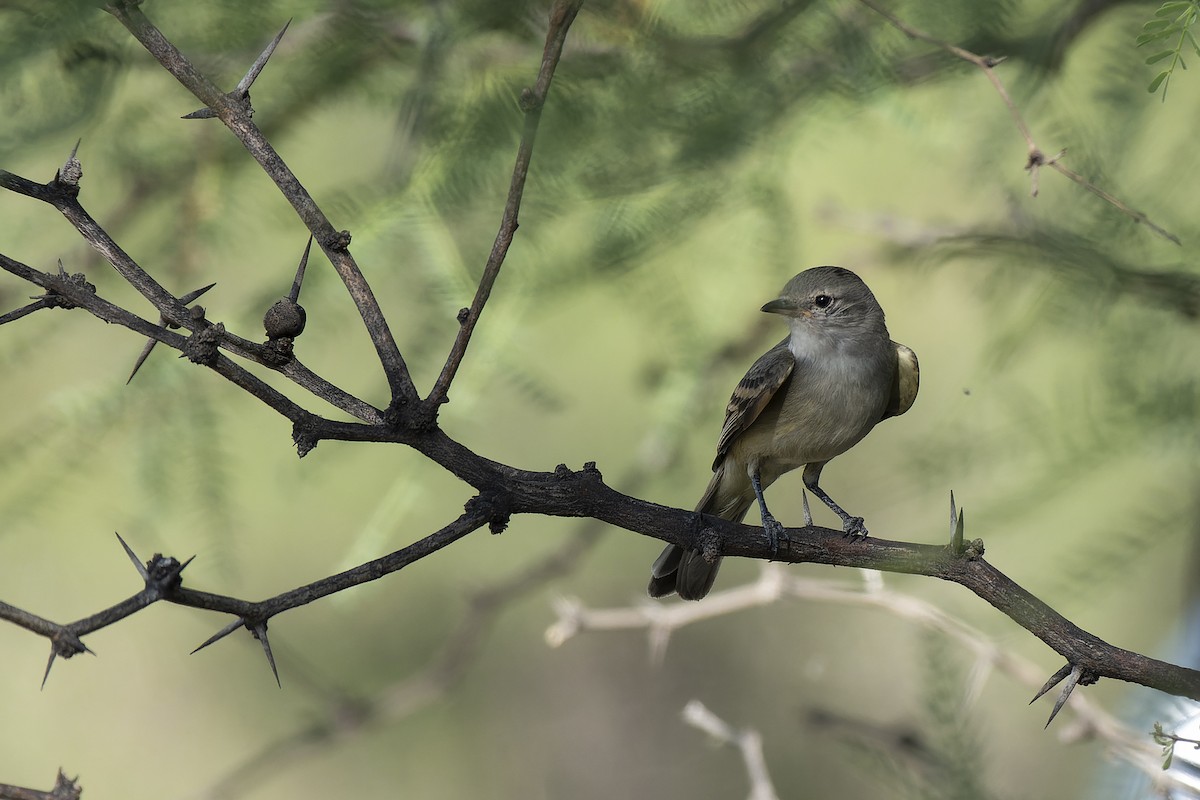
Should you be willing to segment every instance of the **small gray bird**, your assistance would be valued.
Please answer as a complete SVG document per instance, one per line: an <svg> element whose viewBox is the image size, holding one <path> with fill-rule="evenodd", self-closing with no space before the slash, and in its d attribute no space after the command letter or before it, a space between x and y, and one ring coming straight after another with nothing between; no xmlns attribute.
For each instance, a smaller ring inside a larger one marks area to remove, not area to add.
<svg viewBox="0 0 1200 800"><path fill-rule="evenodd" d="M890 339L883 311L870 290L854 272L837 266L820 266L799 273L786 284L780 297L765 304L761 311L787 316L791 334L757 360L736 387L727 407L713 466L714 474L695 511L739 522L757 498L763 526L777 547L784 528L768 511L762 492L783 474L804 465L803 484L841 518L846 534L866 536L863 518L850 516L817 485L824 465L862 440L879 421L907 412L918 393L919 369L914 351ZM677 592L682 599L699 600L711 590L721 560L707 561L700 552L669 544L654 562L648 592L654 598Z"/></svg>

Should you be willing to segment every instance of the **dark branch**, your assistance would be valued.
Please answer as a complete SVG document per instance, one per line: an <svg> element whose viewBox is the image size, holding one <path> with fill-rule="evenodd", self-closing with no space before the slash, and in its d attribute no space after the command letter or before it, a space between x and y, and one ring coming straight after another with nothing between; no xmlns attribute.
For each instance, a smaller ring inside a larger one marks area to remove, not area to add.
<svg viewBox="0 0 1200 800"><path fill-rule="evenodd" d="M232 614L242 619L249 625L259 621L265 621L285 611L305 605L332 594L382 578L436 552L489 523L494 512L488 504L478 500L468 504L468 510L452 523L406 547L387 555L342 572L285 592L263 601L252 602L185 588L181 588L165 598L175 604Z"/></svg>
<svg viewBox="0 0 1200 800"><path fill-rule="evenodd" d="M715 534L720 555L865 568L933 577L962 585L1013 619L1083 672L1133 682L1176 695L1200 699L1200 673L1119 648L1078 627L982 558L981 544L974 544L956 556L948 546L915 544L877 539L848 539L839 531L816 527L789 529L790 548L776 555L763 529L708 517L697 527L694 512L666 507L622 494L606 485L592 464L577 472L561 466L554 472L531 472L503 465L475 454L440 430L400 433L389 428L322 422L313 429L319 437L362 441L399 441L410 445L469 484L503 501L489 503L490 513L531 513L568 517L590 517L644 535L696 549ZM190 605L237 614L273 614L336 591L337 576L250 606L238 601L181 590ZM429 540L449 535L455 539L469 531L450 534L451 526L422 541L437 550L449 541L433 546ZM372 571L378 562L370 562L343 575ZM491 519L477 517L470 522L472 531ZM384 559L405 558L403 550ZM467 524L470 513L454 524Z"/></svg>
<svg viewBox="0 0 1200 800"><path fill-rule="evenodd" d="M72 197L65 206L60 207L61 196L43 191L50 185L37 184L0 169L0 186L49 202L62 210L89 242L106 255L123 276L153 302L160 312L164 325L156 325L99 297L66 277L45 273L0 254L0 268L51 291L55 295L107 322L121 325L182 352L186 350L189 339L167 328L183 328L196 333L213 328L202 314L195 314L154 280L124 252ZM315 374L295 358L281 364L269 348L227 332L221 327L217 344L235 354L276 370L319 398L364 421L379 422L383 420L382 412ZM214 362L205 364L295 422L304 419L309 413L226 357L218 356ZM8 322L30 312L6 315Z"/></svg>
<svg viewBox="0 0 1200 800"><path fill-rule="evenodd" d="M50 792L5 784L0 784L0 800L77 800L81 797L82 789L76 782L77 779L69 779L60 768L54 787Z"/></svg>
<svg viewBox="0 0 1200 800"><path fill-rule="evenodd" d="M51 291L106 322L121 325L143 335L157 340L181 352L187 350L189 338L148 321L102 298L67 278L42 272L0 254L0 268ZM308 412L224 355L217 354L213 360L205 365L257 398L276 411L294 422L308 418ZM251 350L261 346L246 342L250 346L238 354L252 357ZM335 387L338 398L349 396ZM197 321L189 319L192 327L201 328ZM230 347L235 353L242 348ZM381 417L376 410L376 419ZM364 405L359 401L354 401L358 405Z"/></svg>
<svg viewBox="0 0 1200 800"><path fill-rule="evenodd" d="M584 0L557 0L550 13L550 22L540 70L535 86L522 91L520 102L525 115L525 123L501 223L472 304L460 314L460 328L444 366L425 403L427 414L435 415L438 407L447 400L449 388L463 359L472 334L490 294L519 225L518 216L541 115L569 28Z"/></svg>
<svg viewBox="0 0 1200 800"><path fill-rule="evenodd" d="M390 386L393 402L405 405L415 403L418 397L404 360L371 288L348 249L349 235L336 230L315 201L251 119L252 112L248 102L223 93L194 67L147 18L135 3L114 3L105 7L173 76L216 114L275 183L303 221L333 265L353 299L377 352Z"/></svg>
<svg viewBox="0 0 1200 800"><path fill-rule="evenodd" d="M410 716L445 694L461 680L486 641L486 636L512 601L542 587L546 581L570 572L601 538L605 527L590 519L559 548L537 562L517 570L506 578L473 594L467 599L465 616L447 637L438 654L423 669L379 689L371 696L348 696L345 691L307 680L308 688L321 698L326 707L324 717L293 731L249 754L226 773L217 777L200 793L206 797L235 798L249 794L255 787L304 755L334 742L377 729L381 724Z"/></svg>

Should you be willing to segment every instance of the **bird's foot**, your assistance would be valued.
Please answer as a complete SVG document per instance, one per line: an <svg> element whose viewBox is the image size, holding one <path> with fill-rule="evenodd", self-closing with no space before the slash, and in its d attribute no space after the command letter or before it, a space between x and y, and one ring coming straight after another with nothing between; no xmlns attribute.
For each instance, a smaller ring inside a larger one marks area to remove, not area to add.
<svg viewBox="0 0 1200 800"><path fill-rule="evenodd" d="M843 517L843 526L844 536L866 538L868 534L865 524L864 518L847 515Z"/></svg>
<svg viewBox="0 0 1200 800"><path fill-rule="evenodd" d="M762 517L763 528L768 537L771 547L773 559L779 555L781 541L790 547L790 539L787 535L783 526L769 513L765 513Z"/></svg>

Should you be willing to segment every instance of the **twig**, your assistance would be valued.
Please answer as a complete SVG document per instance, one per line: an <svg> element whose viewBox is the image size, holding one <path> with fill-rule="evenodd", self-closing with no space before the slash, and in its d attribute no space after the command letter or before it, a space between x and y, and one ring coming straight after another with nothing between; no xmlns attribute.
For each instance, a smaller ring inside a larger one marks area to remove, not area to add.
<svg viewBox="0 0 1200 800"><path fill-rule="evenodd" d="M274 673L274 662L266 635L266 625L273 616L351 587L380 579L438 551L494 520L494 509L485 501L477 499L468 504L468 510L452 523L406 547L382 557L259 602L254 602L182 587L180 574L190 561L181 563L172 557L155 554L143 567L121 539L146 583L143 590L121 602L74 622L58 624L0 601L0 618L51 640L52 649L46 675L57 657L68 658L88 650L81 637L115 623L161 600L184 606L233 614L236 619L200 646L197 651L243 627L247 628L260 640Z"/></svg>
<svg viewBox="0 0 1200 800"><path fill-rule="evenodd" d="M149 20L135 3L118 2L109 4L105 9L123 24L154 57L226 125L279 188L308 228L337 271L357 307L374 345L390 386L393 404L404 407L411 406L418 398L405 362L370 286L349 251L349 233L336 231L324 213L252 120L249 101L224 94L197 70L183 55Z"/></svg>
<svg viewBox="0 0 1200 800"><path fill-rule="evenodd" d="M382 412L317 375L294 358L280 365L267 348L209 324L202 315L196 316L131 258L91 216L77 200L78 187L60 183L57 179L41 184L0 169L0 187L47 203L58 209L88 242L109 261L119 274L154 305L167 325L187 329L194 334L203 330L216 335L215 345L278 371L326 402L364 421L382 422ZM64 285L60 293L106 322L120 324L185 353L187 338L149 322L120 307L102 300L95 295L76 291ZM224 356L217 356L210 367L296 422L307 415L306 411ZM0 267L32 283L49 289L56 278L0 254Z"/></svg>
<svg viewBox="0 0 1200 800"><path fill-rule="evenodd" d="M762 749L762 737L755 729L737 729L717 716L698 700L693 699L687 703L682 713L685 722L708 734L721 743L736 747L740 752L751 786L749 800L779 800L768 772Z"/></svg>
<svg viewBox="0 0 1200 800"><path fill-rule="evenodd" d="M486 635L509 604L554 578L570 573L609 529L596 519L587 519L570 531L566 543L555 552L492 586L472 594L467 601L468 612L445 642L440 653L426 668L381 690L372 698L349 698L343 692L320 690L328 705L324 719L294 731L254 752L199 793L199 797L227 800L244 795L268 777L279 774L282 767L334 740L342 740L380 725L406 718L440 698L460 680L477 657ZM637 450L638 464L620 482L632 491L680 459L688 427L679 416L695 422L705 410L703 399L709 396L724 367L744 361L760 345L764 331L755 325L742 337L716 351L705 368L696 373L691 398L662 421L662 428L649 429Z"/></svg>
<svg viewBox="0 0 1200 800"><path fill-rule="evenodd" d="M262 601L252 602L182 587L164 599L175 604L231 614L246 621L265 621L285 611L302 606L337 592L382 578L438 551L467 535L494 521L494 509L485 501L477 499L468 504L468 510L450 524L402 549L344 571L287 591Z"/></svg>
<svg viewBox="0 0 1200 800"><path fill-rule="evenodd" d="M0 784L0 800L79 800L83 789L76 783L77 779L69 779L60 768L57 776L54 788L49 791L38 790L4 784Z"/></svg>
<svg viewBox="0 0 1200 800"><path fill-rule="evenodd" d="M0 315L0 325L18 320L34 312L42 309L54 307L52 303L45 298L37 298L32 302L20 307L10 312Z"/></svg>
<svg viewBox="0 0 1200 800"><path fill-rule="evenodd" d="M487 301L518 227L518 216L541 115L569 28L584 0L557 0L550 13L550 22L540 70L535 86L521 91L520 104L525 114L525 122L500 227L487 261L471 306L459 312L460 328L441 372L425 402L428 414L436 414L437 407L447 401L449 388L463 359L473 331Z"/></svg>
<svg viewBox="0 0 1200 800"><path fill-rule="evenodd" d="M994 69L1003 59L979 55L938 38L924 31L915 28L881 7L873 0L858 0L864 5L883 17L894 27L910 38L926 42L978 67L982 70L1008 110L1027 147L1028 153L1025 169L1031 174L1031 194L1036 197L1038 193L1038 176L1040 167L1049 166L1102 199L1137 223L1143 224L1157 234L1178 245L1182 245L1180 239L1152 221L1143 213L1133 209L1117 198L1060 163L1065 151L1051 158L1047 158L1044 152L1036 143L1028 125Z"/></svg>
<svg viewBox="0 0 1200 800"><path fill-rule="evenodd" d="M1118 198L1109 193L1063 165L1060 158L1056 158L1045 161L1045 165L1053 169L1112 205L1138 223L1144 224L1159 235L1171 241L1177 245L1181 245L1181 239L1156 224L1143 213L1131 208Z"/></svg>
<svg viewBox="0 0 1200 800"><path fill-rule="evenodd" d="M172 323L183 326L187 317L187 309L133 260L104 230L78 201L78 184L64 184L56 178L45 184L40 184L5 170L0 170L0 187L44 202L54 207L74 226L81 236L111 264L118 273Z"/></svg>
<svg viewBox="0 0 1200 800"><path fill-rule="evenodd" d="M340 691L319 690L327 696L325 718L299 728L247 755L244 759L197 793L194 797L227 800L246 795L267 779L282 774L284 765L294 763L306 754L327 752L328 746L409 717L442 697L461 680L476 657L488 633L511 602L542 586L547 580L570 572L601 538L603 528L593 521L589 522L560 548L543 559L472 595L467 600L467 612L445 641L439 654L419 672L384 687L371 697L349 697Z"/></svg>
<svg viewBox="0 0 1200 800"><path fill-rule="evenodd" d="M187 353L191 338L150 322L88 291L71 280L40 271L0 254L0 268L53 292L108 323L121 325L142 335L159 341L183 353ZM214 350L212 358L204 364L296 424L306 421L311 415L304 409L226 356ZM278 370L331 404L367 421L381 422L384 416L381 412L312 373L302 365L293 361ZM261 354L261 346L221 331L221 345L236 354L256 360L265 360ZM197 320L188 318L185 326L202 329Z"/></svg>
<svg viewBox="0 0 1200 800"><path fill-rule="evenodd" d="M822 527L790 528L791 549L778 553L762 528L705 516L700 526L693 511L673 509L622 494L605 484L593 462L578 472L561 465L552 473L521 470L480 457L439 429L420 431L379 430L364 426L313 419L306 433L314 441L326 438L350 440L399 441L408 444L472 486L495 491L511 514L530 513L554 516L589 517L691 549L709 549L717 542L716 554L797 563L821 563L935 577L963 585L1035 635L1070 662L1097 675L1131 681L1172 694L1200 699L1200 672L1120 649L1079 628L982 558L982 541L972 541L965 554L957 555L944 546L891 541L879 538L848 539L839 531Z"/></svg>
<svg viewBox="0 0 1200 800"><path fill-rule="evenodd" d="M649 602L625 608L589 609L574 600L560 599L555 604L557 619L546 631L547 642L556 647L575 635L593 631L646 630L653 659L660 659L669 637L676 631L688 625L771 604L787 598L873 608L946 635L972 654L978 664L972 673L983 679L993 668L1032 688L1042 685L1042 673L1037 665L992 641L985 634L924 599L866 582L859 588L846 581L822 580L791 576L779 564L765 564L757 581L713 592L703 603ZM1060 730L1059 739L1069 743L1093 738L1104 742L1118 758L1132 765L1163 786L1172 783L1175 778L1162 772L1154 745L1083 695L1076 693L1068 706L1076 722ZM977 680L966 691L965 702L972 702L983 687Z"/></svg>

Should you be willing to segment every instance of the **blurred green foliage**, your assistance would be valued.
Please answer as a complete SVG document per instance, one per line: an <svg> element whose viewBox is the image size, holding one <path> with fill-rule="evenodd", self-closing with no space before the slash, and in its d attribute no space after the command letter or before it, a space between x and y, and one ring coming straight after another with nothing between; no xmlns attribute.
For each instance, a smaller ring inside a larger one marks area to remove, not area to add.
<svg viewBox="0 0 1200 800"><path fill-rule="evenodd" d="M1163 90L1162 98L1165 103L1170 78L1176 68L1187 69L1183 53L1185 46L1190 46L1190 50L1200 56L1200 46L1191 30L1200 18L1200 5L1195 2L1166 2L1156 11L1154 16L1143 25L1142 32L1137 39L1138 47L1150 44L1168 49L1158 50L1146 58L1146 65L1154 65L1170 59L1165 68L1155 76L1148 86L1148 91L1153 94L1161 86Z"/></svg>
<svg viewBox="0 0 1200 800"><path fill-rule="evenodd" d="M826 469L827 488L883 537L941 542L949 489L968 510L967 538L984 537L990 560L1085 628L1129 648L1168 658L1162 643L1194 592L1200 360L1194 126L1200 87L1182 79L1166 105L1149 96L1137 35L1153 5L1119 2L898 2L887 7L910 25L978 53L1008 57L997 70L1042 148L1181 238L1178 248L1048 169L1031 199L1023 143L1000 99L976 68L905 36L859 2L589 2L573 28L544 113L516 240L441 420L450 434L483 455L534 470L596 460L610 483L653 501L690 508L703 487L726 396L752 358L783 334L755 310L799 269L834 262L858 270L881 298L894 337L919 352L924 382L916 407ZM1091 796L1100 746L1065 748L1040 732L1046 709L1025 710L1026 687L994 678L965 720L951 690L929 692L928 641L874 612L784 605L705 623L677 634L661 667L650 666L638 634L592 635L548 651L541 638L554 592L576 595L592 606L637 603L657 543L614 531L568 577L535 585L504 608L450 692L414 715L320 748L244 788L250 797L407 794L424 797L738 797L746 783L735 754L711 751L677 716L693 695L734 722L759 728L781 797L900 795L901 777L858 769L837 737L800 722L813 705L881 723L913 719L949 759L987 751L987 769L961 772L942 796ZM158 349L129 388L123 382L142 342L81 315L44 311L0 330L5 388L0 426L0 599L61 621L83 616L138 589L110 533L116 528L140 553L198 554L189 585L255 598L275 593L400 547L454 518L469 490L410 452L327 442L299 463L285 422L210 374ZM231 88L286 18L295 21L252 92L257 122L353 246L423 391L436 377L493 242L522 125L516 99L538 70L547 6L540 2L236 2L144 3L144 11L205 74ZM11 656L0 699L10 722L0 740L0 781L43 787L60 763L92 793L143 796L148 759L178 797L195 793L277 738L328 716L330 691L370 699L434 659L478 590L516 574L579 533L573 521L517 518L504 536L472 538L383 582L280 617L271 628L285 690L279 694L251 639L183 656L227 621L159 607L88 639L103 659L61 663L38 695L45 644L17 628L0 627L0 649ZM178 120L197 105L112 19L88 2L0 2L0 168L46 181L82 136L83 204L145 268L178 294L216 280L203 305L235 333L258 338L262 312L287 291L308 231L219 122ZM318 373L380 405L386 388L357 314L334 273L314 256L303 293L310 323L297 354ZM42 269L84 270L103 296L153 315L49 206L0 193L0 252ZM889 576L887 582L933 598L1053 673L1058 658L994 611L951 587ZM772 489L780 518L799 521L798 481ZM24 303L31 288L0 275L0 312ZM718 589L754 575L754 564L729 564ZM1110 683L1086 691L1112 705L1123 696ZM186 734L161 736L165 719L186 724Z"/></svg>

